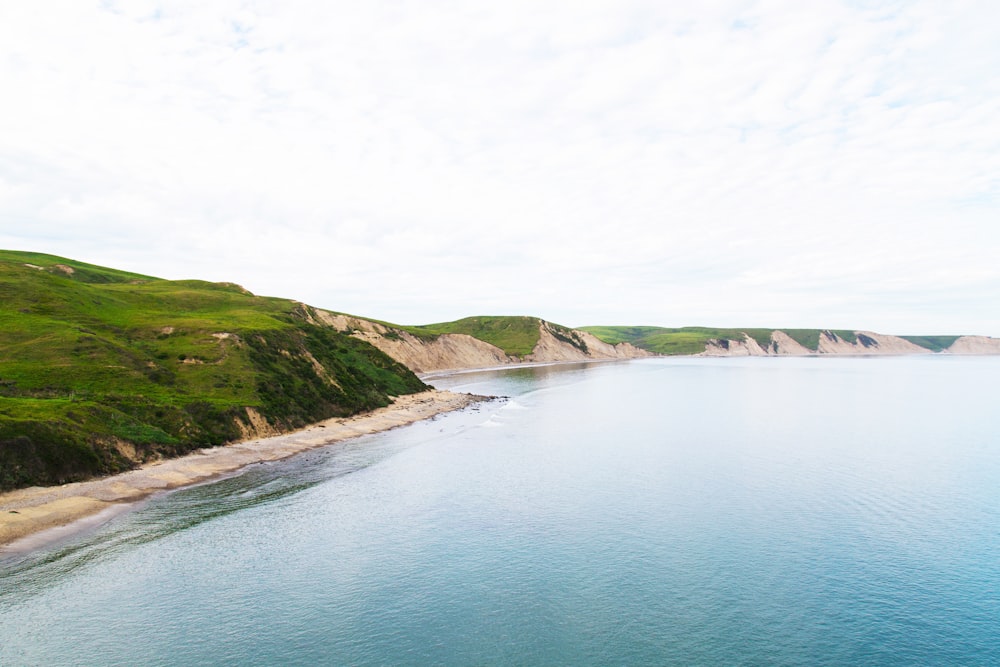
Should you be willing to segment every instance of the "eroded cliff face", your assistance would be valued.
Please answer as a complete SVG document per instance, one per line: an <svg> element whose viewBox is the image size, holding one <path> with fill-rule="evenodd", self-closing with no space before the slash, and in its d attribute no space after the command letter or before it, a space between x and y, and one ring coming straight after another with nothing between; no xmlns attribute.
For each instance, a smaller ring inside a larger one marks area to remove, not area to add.
<svg viewBox="0 0 1000 667"><path fill-rule="evenodd" d="M981 336L961 336L950 346L944 351L949 354L972 355L987 354L991 355L996 354L1000 354L1000 339Z"/></svg>
<svg viewBox="0 0 1000 667"><path fill-rule="evenodd" d="M810 350L793 339L787 334L781 331L773 331L768 347L762 347L757 341L745 334L743 340L712 340L707 343L705 352L699 356L764 356L787 355L794 356L817 355L890 355L931 354L932 352L900 337L869 332L855 332L856 340L851 342L830 331L821 331L817 350ZM1000 346L995 351L1000 352Z"/></svg>
<svg viewBox="0 0 1000 667"><path fill-rule="evenodd" d="M443 334L431 340L416 337L405 331L393 332L388 335L370 331L358 331L351 335L365 340L408 367L415 372L420 373L442 370L489 367L513 363L517 361L493 345L464 334Z"/></svg>
<svg viewBox="0 0 1000 667"><path fill-rule="evenodd" d="M799 356L812 354L813 352L792 338L786 333L782 331L773 331L771 335L771 344L768 350L770 354L779 355Z"/></svg>
<svg viewBox="0 0 1000 667"><path fill-rule="evenodd" d="M245 421L238 416L233 419L237 428L240 432L242 440L248 440L269 437L279 434L279 431L273 426L255 409L251 407L247 407L244 412L246 417Z"/></svg>
<svg viewBox="0 0 1000 667"><path fill-rule="evenodd" d="M819 348L819 353L824 354L870 355L893 355L926 354L931 353L929 350L897 336L879 334L872 332L860 331L855 333L857 340L851 343L829 332L824 332L820 335Z"/></svg>
<svg viewBox="0 0 1000 667"><path fill-rule="evenodd" d="M540 338L532 353L524 358L523 362L582 361L600 359L628 359L655 356L648 351L637 348L627 343L612 345L605 343L589 333L575 330L563 331L543 321L540 330Z"/></svg>
<svg viewBox="0 0 1000 667"><path fill-rule="evenodd" d="M756 340L745 334L743 340L713 339L707 342L705 351L698 356L726 357L747 356L767 356L770 354L768 350L763 349Z"/></svg>
<svg viewBox="0 0 1000 667"><path fill-rule="evenodd" d="M366 341L417 373L492 367L522 363L626 359L655 356L649 352L625 343L612 346L601 341L589 333L557 327L543 321L540 325L540 338L532 353L522 358L508 355L498 347L464 334L443 334L433 337L418 337L408 332L363 319L305 307L302 315L312 322L326 325Z"/></svg>

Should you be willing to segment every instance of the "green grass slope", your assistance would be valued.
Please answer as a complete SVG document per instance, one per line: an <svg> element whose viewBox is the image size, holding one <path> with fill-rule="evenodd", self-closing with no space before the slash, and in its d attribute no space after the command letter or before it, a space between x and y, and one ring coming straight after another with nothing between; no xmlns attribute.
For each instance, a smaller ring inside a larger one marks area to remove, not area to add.
<svg viewBox="0 0 1000 667"><path fill-rule="evenodd" d="M238 420L247 421L246 408L256 409L275 429L290 429L333 416L343 416L389 404L390 396L421 391L426 387L406 368L363 341L305 321L302 304L289 300L254 296L237 285L196 281L168 281L36 253L0 251L0 490L35 484L53 484L121 471L149 458L177 455L193 449L241 438Z"/></svg>
<svg viewBox="0 0 1000 667"><path fill-rule="evenodd" d="M904 339L934 352L939 352L946 349L952 345L961 336L955 335L938 335L936 336L900 336Z"/></svg>

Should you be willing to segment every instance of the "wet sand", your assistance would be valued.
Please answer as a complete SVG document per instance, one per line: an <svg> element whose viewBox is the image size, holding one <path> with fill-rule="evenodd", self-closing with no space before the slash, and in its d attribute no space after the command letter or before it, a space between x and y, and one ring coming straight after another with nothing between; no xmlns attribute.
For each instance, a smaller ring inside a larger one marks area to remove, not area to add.
<svg viewBox="0 0 1000 667"><path fill-rule="evenodd" d="M104 478L52 487L33 487L0 494L0 546L9 545L42 532L77 524L88 525L97 517L110 516L127 506L159 492L205 481L255 463L282 459L307 450L417 422L442 413L460 409L485 399L481 397L444 391L428 391L396 398L392 405L353 417L328 420L291 433L197 451L179 458L156 462L128 472Z"/></svg>

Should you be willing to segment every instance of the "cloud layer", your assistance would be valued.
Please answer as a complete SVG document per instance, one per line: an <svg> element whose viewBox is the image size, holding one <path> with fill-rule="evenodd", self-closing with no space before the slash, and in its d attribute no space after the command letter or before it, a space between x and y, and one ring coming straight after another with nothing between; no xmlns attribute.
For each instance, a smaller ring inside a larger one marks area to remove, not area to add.
<svg viewBox="0 0 1000 667"><path fill-rule="evenodd" d="M0 124L0 246L50 252L167 277L239 281L254 292L293 297L316 305L411 324L485 313L532 313L571 325L602 323L857 327L899 333L970 332L1000 335L1000 60L993 33L1000 11L992 2L798 2L739 0L704 3L618 2L232 2L68 2L8 3L0 11Z"/></svg>

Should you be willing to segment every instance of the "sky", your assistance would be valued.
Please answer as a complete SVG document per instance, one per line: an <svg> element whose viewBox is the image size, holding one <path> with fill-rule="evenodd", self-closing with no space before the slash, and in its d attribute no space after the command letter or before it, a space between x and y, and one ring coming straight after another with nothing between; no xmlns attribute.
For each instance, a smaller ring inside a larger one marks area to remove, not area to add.
<svg viewBox="0 0 1000 667"><path fill-rule="evenodd" d="M0 247L43 252L165 278L237 282L257 294L294 298L318 307L406 324L440 322L478 314L534 315L569 326L602 324L847 328L899 334L969 333L1000 336L1000 3L990 0L873 1L715 0L354 1L322 0L152 2L37 1L0 3Z"/></svg>

